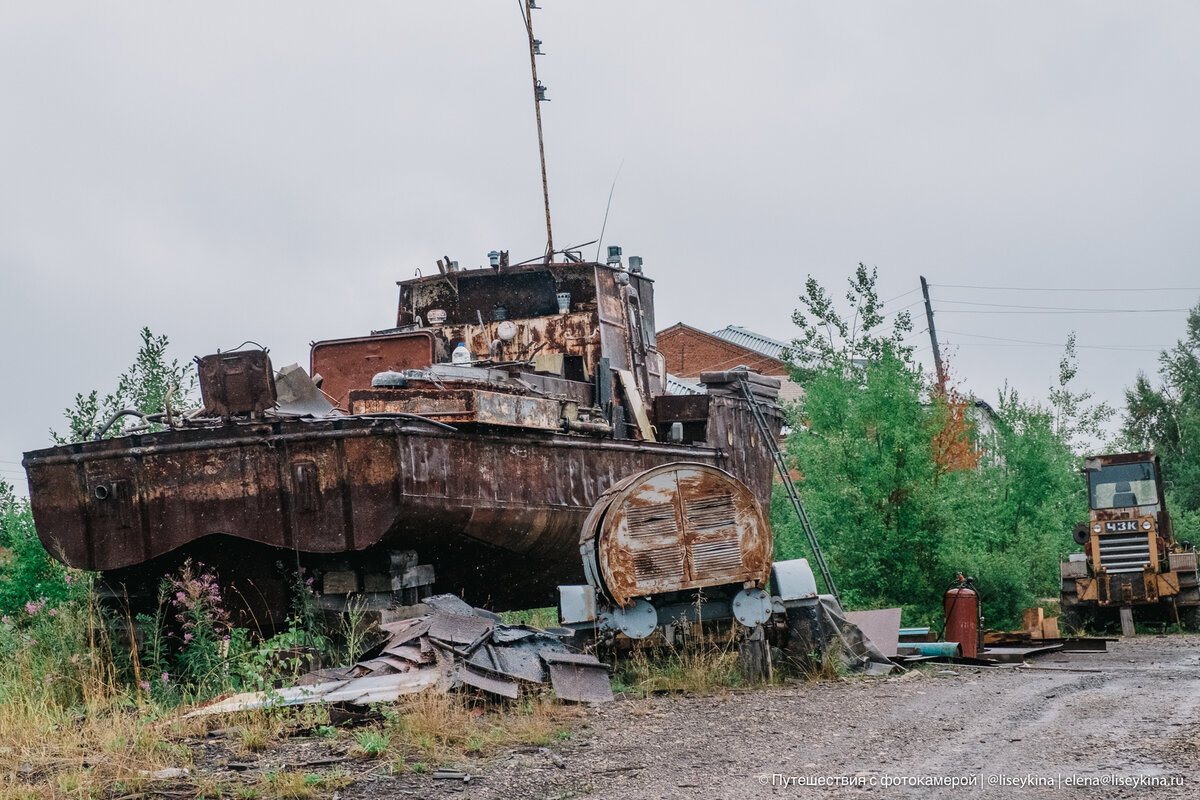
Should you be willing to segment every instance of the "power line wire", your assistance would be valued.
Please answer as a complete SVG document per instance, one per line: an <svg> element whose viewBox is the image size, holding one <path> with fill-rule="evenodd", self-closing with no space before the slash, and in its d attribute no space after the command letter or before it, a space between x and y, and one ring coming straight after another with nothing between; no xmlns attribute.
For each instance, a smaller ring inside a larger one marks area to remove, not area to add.
<svg viewBox="0 0 1200 800"><path fill-rule="evenodd" d="M997 314L1037 315L1056 314L1066 315L1073 314L1123 314L1146 313L1171 313L1186 312L1190 310L1185 308L1177 309L1102 309L1086 310L1082 309L1066 310L985 310L963 309L939 309L936 313Z"/></svg>
<svg viewBox="0 0 1200 800"><path fill-rule="evenodd" d="M1060 307L999 303L994 303L940 299L938 304L948 304L1015 309L1027 309L1097 313L1146 313L1186 311L1190 309L1139 309L1121 308L1117 309L1070 307Z"/></svg>
<svg viewBox="0 0 1200 800"><path fill-rule="evenodd" d="M1049 342L990 336L950 330L945 330L944 333L992 340L998 342L1040 346L1065 347L1065 342ZM1149 345L1098 345L1076 344L1076 348L1138 352L1159 352L1166 348ZM964 344L975 346L985 346L981 343L968 343Z"/></svg>
<svg viewBox="0 0 1200 800"><path fill-rule="evenodd" d="M909 290L888 300L884 301L884 305L895 301L915 292L920 290L918 286L914 288Z"/></svg>
<svg viewBox="0 0 1200 800"><path fill-rule="evenodd" d="M999 291L1026 291L1049 292L1143 292L1174 291L1200 291L1200 287L1145 287L1091 288L1069 287L1070 288L993 286L954 284L930 284L931 287L940 288L973 289Z"/></svg>

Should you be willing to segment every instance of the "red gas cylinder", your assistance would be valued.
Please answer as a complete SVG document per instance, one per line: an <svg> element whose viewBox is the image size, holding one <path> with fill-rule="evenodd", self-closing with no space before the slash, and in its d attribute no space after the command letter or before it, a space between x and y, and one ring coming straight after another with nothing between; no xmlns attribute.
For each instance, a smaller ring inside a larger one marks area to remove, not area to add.
<svg viewBox="0 0 1200 800"><path fill-rule="evenodd" d="M978 656L979 615L978 595L969 585L968 581L959 574L957 584L945 593L944 600L945 622L945 642L959 642L963 657L974 658Z"/></svg>

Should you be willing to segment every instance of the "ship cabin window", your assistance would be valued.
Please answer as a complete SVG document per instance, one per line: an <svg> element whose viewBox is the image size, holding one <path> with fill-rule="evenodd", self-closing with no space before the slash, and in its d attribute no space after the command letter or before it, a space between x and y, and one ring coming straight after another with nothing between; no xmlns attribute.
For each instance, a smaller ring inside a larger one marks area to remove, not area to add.
<svg viewBox="0 0 1200 800"><path fill-rule="evenodd" d="M1155 477L1155 470L1152 462L1141 462L1137 463L1108 465L1088 473L1090 509L1097 510L1128 508L1145 508L1153 505L1157 511L1158 499L1158 487Z"/></svg>
<svg viewBox="0 0 1200 800"><path fill-rule="evenodd" d="M472 325L481 322L489 323L503 319L527 319L558 315L560 294L569 295L568 302L572 311L588 305L594 307L597 289L590 269L586 275L564 275L542 269L523 271L458 273L438 281L424 281L407 289L408 298L402 297L402 316L406 312L417 315L428 325Z"/></svg>

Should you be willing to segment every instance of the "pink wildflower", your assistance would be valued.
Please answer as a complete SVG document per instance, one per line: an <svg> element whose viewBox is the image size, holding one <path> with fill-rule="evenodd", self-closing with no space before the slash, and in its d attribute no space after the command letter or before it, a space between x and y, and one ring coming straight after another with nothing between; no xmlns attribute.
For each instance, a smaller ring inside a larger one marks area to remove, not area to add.
<svg viewBox="0 0 1200 800"><path fill-rule="evenodd" d="M150 685L148 681L142 681L140 684L140 688L144 691L148 691L150 689Z"/></svg>
<svg viewBox="0 0 1200 800"><path fill-rule="evenodd" d="M163 672L161 677L164 684L165 683L169 683L169 673L167 672Z"/></svg>
<svg viewBox="0 0 1200 800"><path fill-rule="evenodd" d="M194 636L190 633L185 633L183 638L184 642L188 642L192 640Z"/></svg>

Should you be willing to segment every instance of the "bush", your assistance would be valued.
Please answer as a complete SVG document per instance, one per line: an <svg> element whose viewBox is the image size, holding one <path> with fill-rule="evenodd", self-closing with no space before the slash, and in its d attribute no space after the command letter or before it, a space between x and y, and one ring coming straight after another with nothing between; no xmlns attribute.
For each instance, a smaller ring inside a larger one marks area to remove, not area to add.
<svg viewBox="0 0 1200 800"><path fill-rule="evenodd" d="M56 604L67 599L71 594L68 582L69 571L62 563L52 558L43 546L36 533L28 500L16 500L12 486L0 480L0 614L12 617L24 610L27 603L43 601Z"/></svg>

